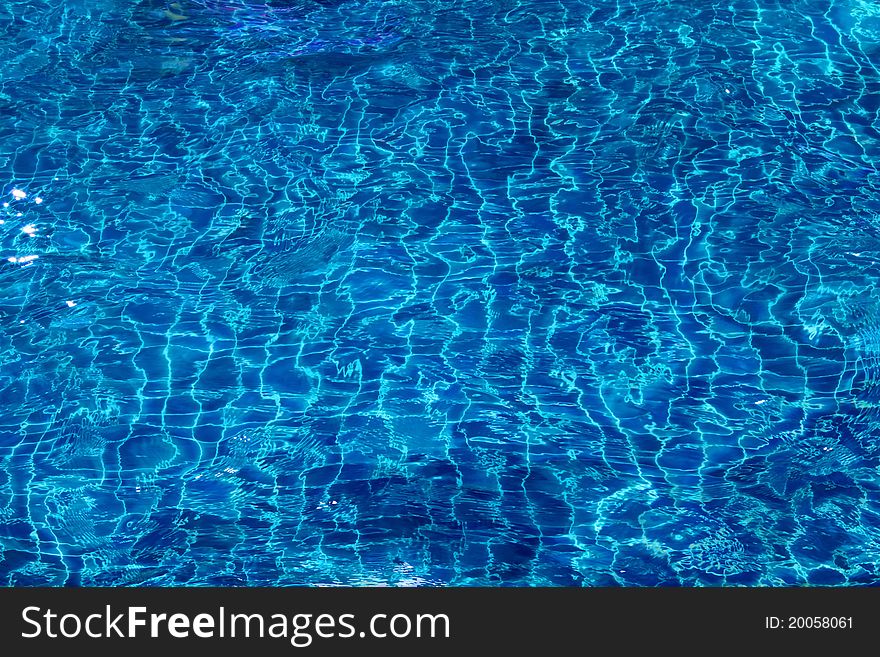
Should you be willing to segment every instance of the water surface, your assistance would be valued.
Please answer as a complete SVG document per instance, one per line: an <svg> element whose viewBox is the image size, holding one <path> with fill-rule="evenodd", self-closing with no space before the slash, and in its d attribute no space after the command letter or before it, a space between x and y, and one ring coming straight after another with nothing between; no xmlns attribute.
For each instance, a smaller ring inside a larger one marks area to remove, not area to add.
<svg viewBox="0 0 880 657"><path fill-rule="evenodd" d="M880 313L880 175L880 7L862 0L563 0L213 1L44 0L0 5L0 250L0 579L6 585L780 585L880 583Z"/></svg>

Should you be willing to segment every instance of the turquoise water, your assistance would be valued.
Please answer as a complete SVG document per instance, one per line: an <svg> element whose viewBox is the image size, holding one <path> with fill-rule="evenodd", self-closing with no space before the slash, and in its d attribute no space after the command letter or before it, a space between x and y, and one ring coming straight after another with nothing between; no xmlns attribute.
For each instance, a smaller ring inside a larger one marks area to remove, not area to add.
<svg viewBox="0 0 880 657"><path fill-rule="evenodd" d="M6 585L779 585L880 583L880 267L880 132L880 5L856 0L708 2L704 0L259 2L45 1L0 5L0 234L0 577Z"/></svg>

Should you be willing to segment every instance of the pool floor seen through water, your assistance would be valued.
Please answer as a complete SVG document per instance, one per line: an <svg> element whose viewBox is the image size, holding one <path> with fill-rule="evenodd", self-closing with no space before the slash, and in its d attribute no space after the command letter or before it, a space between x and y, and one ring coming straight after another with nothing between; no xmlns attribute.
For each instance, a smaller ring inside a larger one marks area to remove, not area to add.
<svg viewBox="0 0 880 657"><path fill-rule="evenodd" d="M0 583L17 586L348 585L852 585L880 583L880 175L880 7L866 0L525 0L209 1L38 0L0 5L0 574Z"/></svg>

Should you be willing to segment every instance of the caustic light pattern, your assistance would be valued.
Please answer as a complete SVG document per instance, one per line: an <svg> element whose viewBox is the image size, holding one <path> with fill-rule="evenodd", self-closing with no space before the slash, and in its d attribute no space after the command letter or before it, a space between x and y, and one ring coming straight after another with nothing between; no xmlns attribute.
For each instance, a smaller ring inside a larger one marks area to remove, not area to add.
<svg viewBox="0 0 880 657"><path fill-rule="evenodd" d="M143 0L40 0L0 4L0 582L6 585L851 585L880 583L880 173L880 7L869 0L365 0Z"/></svg>

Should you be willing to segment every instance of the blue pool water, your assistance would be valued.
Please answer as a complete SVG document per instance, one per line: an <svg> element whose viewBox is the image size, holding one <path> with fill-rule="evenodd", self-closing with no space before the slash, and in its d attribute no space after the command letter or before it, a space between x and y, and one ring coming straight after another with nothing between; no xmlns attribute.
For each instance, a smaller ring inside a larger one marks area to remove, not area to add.
<svg viewBox="0 0 880 657"><path fill-rule="evenodd" d="M868 0L365 0L178 0L38 0L0 5L0 570L5 585L781 585L880 584L880 6Z"/></svg>

